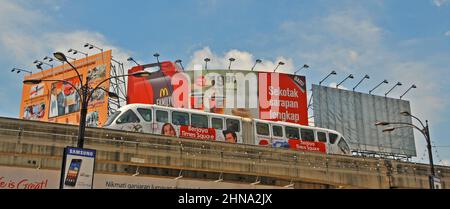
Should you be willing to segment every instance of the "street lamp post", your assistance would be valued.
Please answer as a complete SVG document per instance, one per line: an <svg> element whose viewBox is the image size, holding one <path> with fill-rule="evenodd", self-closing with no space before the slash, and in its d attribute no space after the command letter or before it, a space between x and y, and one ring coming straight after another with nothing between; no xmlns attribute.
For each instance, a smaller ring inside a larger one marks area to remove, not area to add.
<svg viewBox="0 0 450 209"><path fill-rule="evenodd" d="M118 96L117 94L110 92L105 89L101 87L102 84L110 80L115 78L128 76L143 77L148 77L151 73L146 71L136 72L132 74L113 76L106 79L97 84L91 91L89 85L89 80L87 79L85 84L84 84L81 76L77 69L69 62L64 54L60 52L54 53L55 58L63 62L67 62L77 74L81 86L79 90L77 87L71 83L63 80L56 80L34 79L26 80L22 83L27 84L36 84L40 83L44 81L53 81L62 82L66 84L70 85L75 89L77 89L77 92L81 99L80 121L78 135L77 147L83 148L84 144L84 140L88 103L92 95L96 90L100 89L108 92L109 96L114 97Z"/></svg>
<svg viewBox="0 0 450 209"><path fill-rule="evenodd" d="M296 71L295 70L294 75L296 75L296 73L305 68L305 69L309 68L309 65L305 64L303 66Z"/></svg>
<svg viewBox="0 0 450 209"><path fill-rule="evenodd" d="M252 72L257 64L262 62L262 60L261 59L257 59L251 69Z"/></svg>
<svg viewBox="0 0 450 209"><path fill-rule="evenodd" d="M427 143L428 154L429 156L430 168L431 178L435 178L435 170L434 166L432 153L431 138L430 139L428 120L426 120L425 126L420 119L406 111L399 113L404 116L409 116L415 119L420 123L422 128L419 127L411 123L403 122L378 122L374 125L378 126L397 125L404 125L400 127L392 127L384 129L383 132L390 132L395 130L396 129L408 127L412 127L416 129L421 133L423 134L425 139ZM430 189L434 189L434 185L432 181L430 179Z"/></svg>

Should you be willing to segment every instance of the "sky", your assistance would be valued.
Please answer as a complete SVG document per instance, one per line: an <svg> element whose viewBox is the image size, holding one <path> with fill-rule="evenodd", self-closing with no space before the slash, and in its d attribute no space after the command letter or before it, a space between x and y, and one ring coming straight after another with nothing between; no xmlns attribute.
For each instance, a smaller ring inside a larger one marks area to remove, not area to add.
<svg viewBox="0 0 450 209"><path fill-rule="evenodd" d="M271 70L280 60L287 64L279 68L280 72L292 73L305 64L311 67L300 72L306 76L308 85L316 84L334 69L338 74L329 78L327 85L332 85L342 80L349 74L353 74L355 79L346 81L341 87L351 89L366 73L371 77L358 87L358 91L367 92L386 78L390 84L380 86L373 94L384 95L396 82L403 82L389 96L397 98L413 84L417 86L403 98L411 102L412 113L423 120L429 120L435 160L436 164L450 165L450 83L450 0L415 0L411 1L389 0L318 0L314 1L300 0L293 1L287 0L180 0L162 1L140 0L80 0L76 1L62 0L0 0L0 63L2 74L0 78L0 116L17 118L19 114L23 75L9 72L15 67L36 71L33 61L50 55L56 51L65 51L70 48L85 50L82 45L87 42L106 49L113 49L113 58L125 63L127 69L132 64L126 61L130 55L140 63L155 63L153 54L158 51L161 60L172 60L181 59L187 68L192 68L194 64L201 64L204 57L211 57L210 68L227 68L229 56L236 58L232 68L241 69L250 69L256 59L262 59L263 63L258 66L259 70ZM424 138L419 132L415 132L417 155L413 160L426 163L428 159Z"/></svg>

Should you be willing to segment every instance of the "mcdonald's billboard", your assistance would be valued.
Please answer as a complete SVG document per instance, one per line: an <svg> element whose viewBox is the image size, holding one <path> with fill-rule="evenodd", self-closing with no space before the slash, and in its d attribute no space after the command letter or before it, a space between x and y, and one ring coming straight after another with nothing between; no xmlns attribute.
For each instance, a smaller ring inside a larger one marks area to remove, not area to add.
<svg viewBox="0 0 450 209"><path fill-rule="evenodd" d="M64 64L29 75L25 76L24 80L32 79L53 80L62 80L72 84L72 85L63 82L53 81L45 81L39 84L32 85L24 84L23 87L19 118L25 119L72 124L79 124L79 113L81 106L81 99L77 92L81 85L80 79L77 74L68 64ZM71 62L78 70L84 83L89 80L90 87L94 87L99 83L110 76L111 60L111 55L112 51L110 50ZM99 90L93 93L89 102L87 120L87 125L93 127L99 127L107 120L108 114L108 94L104 91ZM109 89L109 82L106 82L101 85L102 88Z"/></svg>
<svg viewBox="0 0 450 209"><path fill-rule="evenodd" d="M144 70L152 73L149 78L128 77L127 104L138 103L197 109L209 112L276 121L282 121L295 123L308 126L306 81L304 76L277 73L257 72L246 70L193 70L183 71L173 62L165 62L136 66L130 69L128 73L132 73Z"/></svg>

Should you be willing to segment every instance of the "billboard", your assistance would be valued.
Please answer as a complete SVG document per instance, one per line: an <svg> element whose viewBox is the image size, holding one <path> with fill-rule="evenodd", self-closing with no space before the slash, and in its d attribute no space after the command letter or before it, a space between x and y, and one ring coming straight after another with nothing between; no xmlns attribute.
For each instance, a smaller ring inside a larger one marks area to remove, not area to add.
<svg viewBox="0 0 450 209"><path fill-rule="evenodd" d="M208 112L269 120L290 122L308 126L306 82L304 76L293 75L277 73L257 72L242 70L199 70L181 71L173 62L160 62L160 69L158 63L134 67L128 71L132 73L143 70L152 72L152 76L148 78L128 77L128 96L127 104L137 103L152 104L174 107L181 107L202 110Z"/></svg>
<svg viewBox="0 0 450 209"><path fill-rule="evenodd" d="M355 150L401 155L410 157L416 155L416 151L414 137L412 128L401 128L392 132L381 132L385 127L374 126L376 122L384 121L395 122L403 122L412 123L411 118L400 115L400 112L405 111L411 112L409 101L362 93L316 85L312 85L314 120L314 126L332 129L337 131L344 135L352 149Z"/></svg>
<svg viewBox="0 0 450 209"><path fill-rule="evenodd" d="M288 188L279 186L267 185L253 185L244 183L226 182L219 182L197 179L179 179L169 178L166 176L160 176L140 175L136 176L119 174L116 175L112 174L96 173L92 185L93 189L293 189L290 187ZM59 189L59 184L60 170L52 170L4 166L0 166L0 189Z"/></svg>
<svg viewBox="0 0 450 209"><path fill-rule="evenodd" d="M25 76L24 80L32 79L53 80L31 85L25 84L23 86L22 97L20 109L20 118L24 119L63 123L74 124L79 124L79 113L81 106L81 99L76 90L81 87L81 83L77 74L68 64L63 64L34 74ZM89 80L89 87L94 87L103 80L108 78L110 74L111 64L111 55L112 51L109 50L104 52L71 62L78 70L84 83ZM98 127L105 122L108 116L108 96L106 92L102 90L98 90L93 93L89 102L87 122L88 126ZM100 87L109 91L109 82L105 82ZM72 85L62 82L55 80L62 80L71 83Z"/></svg>

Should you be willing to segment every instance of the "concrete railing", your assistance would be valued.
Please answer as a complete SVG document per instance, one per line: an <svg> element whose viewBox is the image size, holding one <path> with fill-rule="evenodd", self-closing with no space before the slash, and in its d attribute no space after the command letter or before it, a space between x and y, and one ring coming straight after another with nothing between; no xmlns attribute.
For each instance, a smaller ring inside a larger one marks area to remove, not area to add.
<svg viewBox="0 0 450 209"><path fill-rule="evenodd" d="M402 162L393 160L369 158L302 152L279 148L273 148L250 145L241 145L217 142L183 139L97 128L86 128L86 135L85 148L97 149L97 170L108 172L124 172L124 168L128 166L152 167L203 172L223 173L237 175L268 177L295 182L304 182L320 185L319 188L327 187L336 188L428 188L429 165ZM0 165L31 166L30 162L35 166L60 169L63 148L67 146L76 146L78 126L4 118L0 118ZM437 170L442 182L442 186L446 188L450 181L450 168L438 166Z"/></svg>

